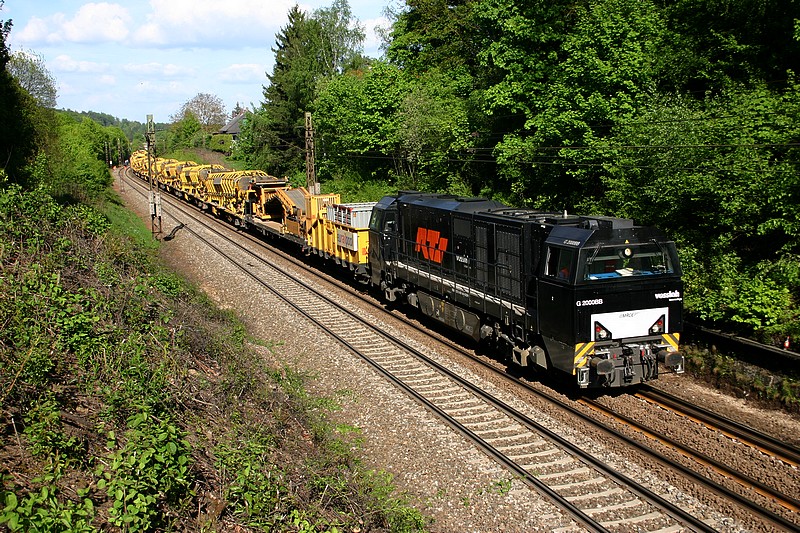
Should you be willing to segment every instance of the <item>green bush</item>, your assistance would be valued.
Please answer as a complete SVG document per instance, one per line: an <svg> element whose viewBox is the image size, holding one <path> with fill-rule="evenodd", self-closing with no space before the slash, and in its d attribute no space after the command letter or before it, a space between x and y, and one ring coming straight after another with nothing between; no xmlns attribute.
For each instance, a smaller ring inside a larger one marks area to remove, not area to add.
<svg viewBox="0 0 800 533"><path fill-rule="evenodd" d="M213 134L208 141L208 148L216 152L220 152L226 154L230 154L232 149L233 137L231 134Z"/></svg>
<svg viewBox="0 0 800 533"><path fill-rule="evenodd" d="M57 533L86 533L98 531L92 524L96 514L95 506L88 496L89 489L76 489L77 501L64 498L57 486L64 474L63 464L57 462L48 464L43 474L33 479L32 483L39 488L20 498L15 491L6 488L7 477L3 477L0 505L4 506L0 511L0 525L4 525L10 532L30 532L37 531Z"/></svg>
<svg viewBox="0 0 800 533"><path fill-rule="evenodd" d="M268 529L307 531L386 527L401 516L419 514L373 487L353 456L358 439L327 425L326 414L336 406L331 400L313 398L304 390L307 377L285 368L272 368L253 350L245 328L230 312L213 309L208 300L176 275L158 266L151 236L111 198L100 210L80 204L61 205L45 194L12 187L0 192L0 322L0 405L25 425L19 439L5 438L0 441L28 459L25 472L3 481L0 497L0 524L11 531L93 531L105 523L125 531L183 530L189 522L211 529L219 520ZM221 508L207 503L219 497Z"/></svg>
<svg viewBox="0 0 800 533"><path fill-rule="evenodd" d="M165 414L157 418L143 409L128 419L128 429L125 434L124 445L119 446L114 433L110 431L108 445L112 449L105 462L100 464L95 473L99 479L97 486L99 490L105 490L112 503L109 522L128 531L149 531L170 526L168 516L179 517L192 497L191 449L182 432Z"/></svg>

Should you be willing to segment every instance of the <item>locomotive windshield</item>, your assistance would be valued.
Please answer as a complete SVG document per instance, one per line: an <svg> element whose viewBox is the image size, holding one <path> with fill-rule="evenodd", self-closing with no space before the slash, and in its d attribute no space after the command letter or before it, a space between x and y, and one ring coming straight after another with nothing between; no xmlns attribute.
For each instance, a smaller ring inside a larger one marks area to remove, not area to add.
<svg viewBox="0 0 800 533"><path fill-rule="evenodd" d="M653 240L645 243L629 243L613 245L604 245L600 242L595 246L589 246L582 249L578 264L582 271L577 278L588 281L612 279L633 276L648 276L670 274L677 274L678 264L674 244L670 242L664 243L659 243Z"/></svg>

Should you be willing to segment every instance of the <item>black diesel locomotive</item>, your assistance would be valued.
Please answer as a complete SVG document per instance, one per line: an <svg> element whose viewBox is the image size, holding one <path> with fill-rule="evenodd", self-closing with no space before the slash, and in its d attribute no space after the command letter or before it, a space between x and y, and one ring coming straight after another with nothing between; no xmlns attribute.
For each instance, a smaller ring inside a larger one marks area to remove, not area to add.
<svg viewBox="0 0 800 533"><path fill-rule="evenodd" d="M682 286L680 266L674 243L655 228L635 226L630 219L571 215L511 208L494 201L409 192L383 198L373 209L369 234L369 260L371 284L379 286L388 301L405 300L425 314L505 354L514 364L561 372L581 387L625 387L658 378L658 362L680 374L685 362L677 347L682 326Z"/></svg>

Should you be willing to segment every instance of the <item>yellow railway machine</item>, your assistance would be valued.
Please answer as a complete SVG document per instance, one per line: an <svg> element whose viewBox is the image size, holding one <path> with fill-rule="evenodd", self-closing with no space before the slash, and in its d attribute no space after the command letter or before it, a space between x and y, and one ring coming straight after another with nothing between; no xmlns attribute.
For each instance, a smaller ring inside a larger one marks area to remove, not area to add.
<svg viewBox="0 0 800 533"><path fill-rule="evenodd" d="M201 184L208 178L208 174L211 172L224 170L224 166L213 164L201 164L192 166L186 166L182 168L179 176L180 180L179 188L188 196L197 197L200 193Z"/></svg>
<svg viewBox="0 0 800 533"><path fill-rule="evenodd" d="M325 254L342 266L354 271L361 276L368 277L369 257L369 223L373 208L376 202L365 203L331 204L327 206L327 216L324 224L325 242Z"/></svg>

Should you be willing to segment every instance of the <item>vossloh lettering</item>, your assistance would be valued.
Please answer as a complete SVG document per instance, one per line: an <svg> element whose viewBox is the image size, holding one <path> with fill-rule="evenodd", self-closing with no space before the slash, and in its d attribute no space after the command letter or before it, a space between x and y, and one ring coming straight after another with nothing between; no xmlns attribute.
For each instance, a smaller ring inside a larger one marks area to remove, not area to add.
<svg viewBox="0 0 800 533"><path fill-rule="evenodd" d="M676 290L673 290L675 291L671 291L662 293L657 293L654 295L656 299L663 299L680 298L681 296L680 292Z"/></svg>

